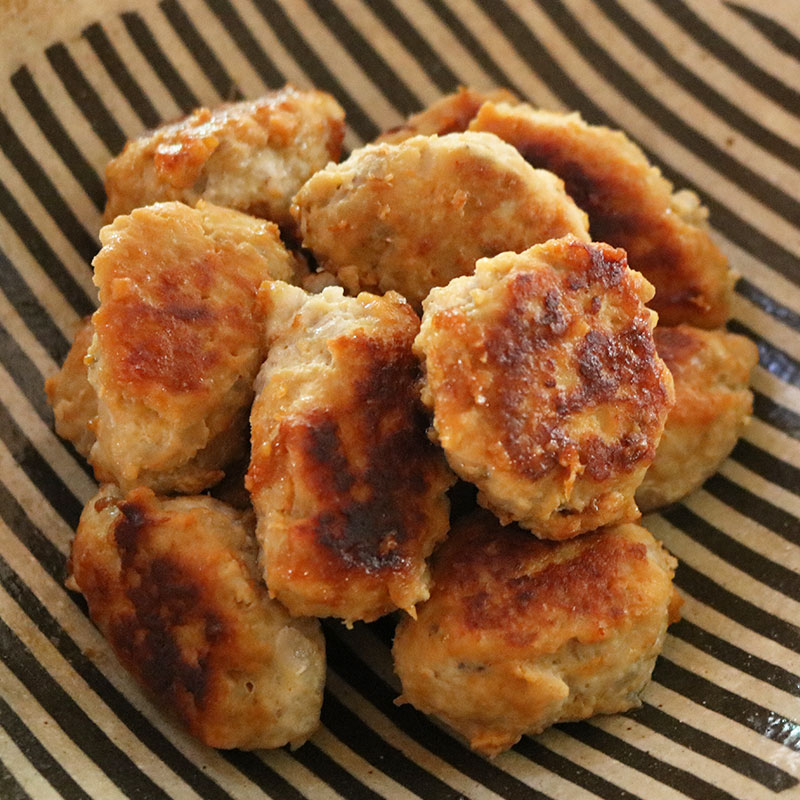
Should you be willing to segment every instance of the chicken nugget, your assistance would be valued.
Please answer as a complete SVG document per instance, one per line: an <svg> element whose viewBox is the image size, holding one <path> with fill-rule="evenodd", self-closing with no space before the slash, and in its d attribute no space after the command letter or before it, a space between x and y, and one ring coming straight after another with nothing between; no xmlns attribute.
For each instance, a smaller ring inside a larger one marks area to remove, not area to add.
<svg viewBox="0 0 800 800"><path fill-rule="evenodd" d="M636 493L636 502L644 513L677 501L697 488L714 473L731 452L751 415L753 395L748 388L750 373L758 360L757 346L747 338L721 330L702 330L685 325L669 328L657 327L654 332L656 348L670 370L674 380L675 404L668 416L663 434L654 459Z"/></svg>
<svg viewBox="0 0 800 800"><path fill-rule="evenodd" d="M413 613L414 605L428 597L429 576L426 559L449 528L446 491L454 480L441 453L426 437L428 420L419 400L419 367L410 347L420 326L416 314L399 295L344 297L341 287L328 287L315 296L276 281L262 288L269 319L270 353L257 379L257 396L251 414L252 450L247 482L258 517L257 534L264 552L265 578L270 590L292 613L370 621L399 607Z"/></svg>
<svg viewBox="0 0 800 800"><path fill-rule="evenodd" d="M248 412L253 395L252 383L265 356L263 313L257 303L257 288L264 279L291 277L292 265L274 224L200 201L196 210L177 202L157 204L120 217L100 232L103 248L93 261L101 305L93 317L94 339L89 351L89 381L98 394L98 412L94 427L97 438L89 457L99 481L116 483L125 490L141 483L161 492L195 493L223 478L222 467L246 453Z"/></svg>
<svg viewBox="0 0 800 800"><path fill-rule="evenodd" d="M214 110L200 108L180 121L157 128L128 143L122 153L109 163L106 170L106 223L139 207L162 201L175 200L194 205L200 199L269 219L289 229L293 224L289 211L291 199L307 178L330 161L339 160L344 133L344 111L330 94L319 91L303 91L287 86L255 100L224 105Z"/></svg>
<svg viewBox="0 0 800 800"><path fill-rule="evenodd" d="M534 109L527 104L485 103L470 126L470 130L491 132L515 146L532 166L549 170L563 179L568 193L588 215L592 238L626 249L631 266L639 271L655 286L656 294L650 306L658 312L661 325L689 324L710 329L723 325L730 315L730 302L735 275L729 270L727 259L711 239L706 222L707 212L694 193L684 190L673 194L673 186L647 159L642 150L622 132L585 123L577 113L564 114Z"/></svg>
<svg viewBox="0 0 800 800"><path fill-rule="evenodd" d="M468 87L460 87L456 92L443 96L425 109L411 116L401 125L385 132L377 137L376 142L396 144L416 135L440 135L465 131L483 103L487 101L516 103L519 99L507 89L497 89L486 92Z"/></svg>
<svg viewBox="0 0 800 800"><path fill-rule="evenodd" d="M72 443L80 454L87 458L96 439L90 424L97 414L97 400L95 391L89 382L86 358L94 333L90 315L83 319L75 334L72 345L59 372L45 381L45 392L54 414L55 429L58 435Z"/></svg>
<svg viewBox="0 0 800 800"><path fill-rule="evenodd" d="M640 705L639 695L647 683L664 642L667 625L677 619L681 600L671 584L676 561L644 528L631 524L613 526L564 542L541 542L514 525L503 528L491 514L482 510L458 522L433 560L434 584L430 599L419 607L417 620L404 619L397 629L393 650L395 669L402 683L402 701L426 713L435 714L468 739L472 748L492 757L515 744L524 733L537 734L554 723L580 720L596 714L620 712Z"/></svg>
<svg viewBox="0 0 800 800"><path fill-rule="evenodd" d="M536 243L570 233L588 241L586 217L565 193L562 181L546 171L532 169L512 147L489 134L456 133L438 137L417 136L395 145L369 145L353 152L345 162L325 168L312 177L297 194L292 210L298 221L304 244L312 250L322 268L335 274L350 293L398 291L417 308L433 286L445 285L453 277L472 273L477 259L509 250L520 251Z"/></svg>
<svg viewBox="0 0 800 800"><path fill-rule="evenodd" d="M521 254L507 253L479 261L474 275L454 279L448 286L432 290L424 304L422 328L413 348L424 361L425 379L422 400L433 410L435 432L455 473L479 487L478 503L494 511L504 522L516 521L542 538L564 539L610 523L632 521L639 516L633 496L654 456L673 397L672 377L656 352L651 332L657 316L643 305L652 297L652 286L637 272L629 269L624 252L603 243L588 244L570 236L533 247Z"/></svg>
<svg viewBox="0 0 800 800"><path fill-rule="evenodd" d="M241 513L212 498L202 496L161 499L142 486L123 496L115 486L104 486L84 510L71 551L72 580L87 599L91 618L108 640L121 663L155 698L160 706L174 713L192 734L211 747L253 749L303 743L318 726L325 675L325 643L317 620L292 618L277 601L270 599L259 573L252 512Z"/></svg>

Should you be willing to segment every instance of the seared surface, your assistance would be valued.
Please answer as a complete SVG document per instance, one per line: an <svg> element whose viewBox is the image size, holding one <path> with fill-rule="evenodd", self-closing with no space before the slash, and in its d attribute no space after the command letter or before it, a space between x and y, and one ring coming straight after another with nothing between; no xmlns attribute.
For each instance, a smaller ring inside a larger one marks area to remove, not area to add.
<svg viewBox="0 0 800 800"><path fill-rule="evenodd" d="M436 714L468 739L473 748L492 756L512 746L523 733L536 733L557 722L577 720L599 713L612 713L636 706L662 646L668 623L676 619L680 601L671 584L675 561L642 527L630 524L609 527L566 542L542 542L514 525L503 528L489 512L479 511L459 521L434 559L431 599L419 607L417 620L404 620L397 630L393 652L403 691L401 699L428 713Z"/></svg>
<svg viewBox="0 0 800 800"><path fill-rule="evenodd" d="M292 618L278 602L270 599L259 575L252 513L242 513L206 496L159 500L149 489L138 488L123 497L115 487L107 486L85 507L70 557L74 580L87 599L91 617L109 641L123 666L200 740L213 747L252 749L302 743L318 726L325 672L324 640L317 620Z"/></svg>
<svg viewBox="0 0 800 800"><path fill-rule="evenodd" d="M411 307L394 293L382 298L362 293L356 298L344 297L340 288L326 288L321 295L306 295L302 290L276 282L263 287L270 321L271 352L258 378L258 396L252 409L252 456L247 482L258 516L258 536L264 551L265 576L271 592L294 613L371 620L399 607L412 612L415 604L428 596L428 572L425 560L448 529L448 504L445 493L453 480L441 453L426 437L427 420L418 397L418 364L410 349L420 323Z"/></svg>
<svg viewBox="0 0 800 800"><path fill-rule="evenodd" d="M591 238L626 249L631 266L642 273L654 286L657 292L650 306L658 312L661 325L687 323L707 329L723 325L730 314L730 298L734 277L728 268L727 259L711 239L705 221L707 213L694 194L686 190L673 194L673 186L650 164L641 149L619 131L586 124L577 113L565 114L536 110L529 105L487 102L470 125L471 130L491 132L515 146L532 166L549 170L563 179L568 193L588 215Z"/></svg>
<svg viewBox="0 0 800 800"><path fill-rule="evenodd" d="M333 273L350 293L398 291L417 308L433 286L445 285L451 278L472 273L477 259L509 250L520 251L536 243L570 233L588 241L586 218L564 191L563 182L548 172L532 169L513 148L489 134L455 133L443 136L414 137L395 145L369 145L353 152L344 163L329 166L312 177L298 193L292 210L298 221L305 246L312 249L321 267Z"/></svg>
<svg viewBox="0 0 800 800"><path fill-rule="evenodd" d="M497 513L504 522L515 520L543 538L562 539L614 522L634 520L639 516L632 497L655 453L673 397L671 377L656 353L651 333L656 316L643 305L652 295L652 287L636 272L628 268L624 251L567 237L530 248L522 254L507 253L479 261L474 275L453 280L447 287L433 290L425 303L421 330L414 347L424 362L426 378L423 400L434 412L434 429L454 471L480 488L479 502Z"/></svg>

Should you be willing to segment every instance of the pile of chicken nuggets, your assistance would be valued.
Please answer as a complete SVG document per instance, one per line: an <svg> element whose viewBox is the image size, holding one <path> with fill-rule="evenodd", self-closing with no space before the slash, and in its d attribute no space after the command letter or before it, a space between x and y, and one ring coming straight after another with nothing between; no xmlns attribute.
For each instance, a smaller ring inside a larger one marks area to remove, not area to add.
<svg viewBox="0 0 800 800"><path fill-rule="evenodd" d="M588 124L578 115L537 110L507 92L461 89L341 160L345 113L329 94L286 87L259 99L203 110L132 140L108 166L106 222L93 266L100 307L82 325L60 373L46 382L57 431L88 459L101 486L83 512L72 549L69 580L124 666L199 739L214 747L251 749L303 743L318 726L325 676L325 645L318 618L337 617L348 625L400 611L393 653L403 701L440 718L483 754L495 755L552 724L636 707L681 602L672 584L676 561L639 522L640 514L678 500L701 484L731 451L752 410L749 375L758 357L752 342L725 331L734 275L707 231L706 212L694 194L674 188L623 133ZM477 486L477 505L449 502L457 481Z"/></svg>

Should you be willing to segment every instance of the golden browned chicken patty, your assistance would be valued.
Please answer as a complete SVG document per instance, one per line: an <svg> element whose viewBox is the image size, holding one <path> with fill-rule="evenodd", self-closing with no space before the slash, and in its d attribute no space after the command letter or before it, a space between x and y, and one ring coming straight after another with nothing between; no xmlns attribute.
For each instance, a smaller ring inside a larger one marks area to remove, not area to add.
<svg viewBox="0 0 800 800"><path fill-rule="evenodd" d="M352 294L362 290L381 293L395 289L417 308L432 287L446 284L453 277L472 273L476 259L509 250L520 251L533 244L570 233L588 241L586 217L566 195L562 181L546 171L532 169L513 148L489 134L456 133L438 137L417 136L395 145L369 145L353 152L344 163L329 166L312 177L297 194L293 211L299 223L304 244L313 251L321 267L333 273Z"/></svg>
<svg viewBox="0 0 800 800"><path fill-rule="evenodd" d="M344 297L341 287L329 287L316 296L277 281L263 287L269 317L270 353L257 381L258 395L251 414L252 452L247 482L258 517L258 537L264 552L265 576L271 594L281 600L292 613L339 617L348 622L374 619L399 607L413 613L414 605L428 597L429 578L426 559L448 530L447 489L454 480L440 451L425 436L428 421L418 399L418 365L411 349L420 322L411 308L399 295Z"/></svg>
<svg viewBox="0 0 800 800"><path fill-rule="evenodd" d="M505 522L516 521L542 538L564 539L609 523L635 520L639 516L633 494L654 456L673 397L672 378L656 352L652 336L656 316L643 305L652 297L652 286L628 265L624 252L602 243L587 244L570 236L533 247L521 254L507 253L478 262L474 275L455 279L448 286L432 290L426 301L421 330L414 347L425 366L424 402L433 410L435 432L454 471L480 488L478 502L494 511Z"/></svg>
<svg viewBox="0 0 800 800"><path fill-rule="evenodd" d="M269 219L283 226L293 226L289 210L291 199L308 177L332 160L339 160L344 132L344 111L329 94L318 91L301 91L287 86L258 99L225 105L215 110L200 108L184 119L148 132L127 144L123 152L109 163L106 170L106 222L139 207L162 201L176 200L193 205L200 199Z"/></svg>
<svg viewBox="0 0 800 800"><path fill-rule="evenodd" d="M45 381L45 390L50 404L53 409L56 433L72 443L80 454L87 457L96 440L90 424L97 414L97 400L95 391L88 381L88 368L85 359L94 334L90 316L86 316L76 331L73 343L59 372Z"/></svg>
<svg viewBox="0 0 800 800"><path fill-rule="evenodd" d="M444 96L418 113L412 115L401 125L383 133L374 141L395 144L417 135L444 135L449 133L465 131L483 103L487 101L516 103L519 99L507 89L497 89L486 92L468 87L461 87L455 92Z"/></svg>
<svg viewBox="0 0 800 800"><path fill-rule="evenodd" d="M259 573L252 512L242 513L205 496L160 499L142 486L123 496L115 487L107 486L85 507L70 556L74 582L87 599L90 615L110 643L120 661L157 700L160 706L174 712L193 735L212 747L252 749L302 743L318 727L325 673L324 640L317 620L292 618L278 602L270 599Z"/></svg>
<svg viewBox="0 0 800 800"><path fill-rule="evenodd" d="M758 361L758 350L754 343L744 337L721 330L702 330L686 325L671 328L656 327L654 335L657 350L672 373L675 389L675 405L670 412L655 457L636 493L636 501L643 513L679 500L702 484L731 452L749 419L752 409L753 394L748 387L751 371Z"/></svg>
<svg viewBox="0 0 800 800"><path fill-rule="evenodd" d="M125 490L141 483L158 491L194 493L220 480L223 466L246 452L248 412L253 395L252 384L265 355L263 314L257 304L257 286L269 277L288 278L292 273L291 263L274 224L200 201L196 210L177 202L152 205L121 217L101 230L102 249L93 262L101 306L93 317L95 336L89 351L89 380L98 394L98 413L94 428L97 440L89 455L99 481L117 483Z"/></svg>
<svg viewBox="0 0 800 800"><path fill-rule="evenodd" d="M640 704L639 694L648 681L665 638L667 625L678 618L680 600L671 583L676 562L644 528L631 524L609 527L563 543L541 542L516 526L502 527L491 514L483 510L458 522L434 559L432 597L418 608L418 620L404 619L397 629L393 650L396 671L402 683L402 699L425 713L435 714L468 739L471 747L491 757L514 745L524 733L537 734L553 723L580 720L596 714L621 712Z"/></svg>
<svg viewBox="0 0 800 800"><path fill-rule="evenodd" d="M513 144L534 167L550 170L563 179L568 193L588 215L592 238L626 249L632 267L642 272L657 290L651 305L658 313L662 326L686 323L705 328L722 326L729 316L733 277L726 258L710 238L705 220L708 213L693 193L685 190L673 194L673 186L648 160L639 147L619 131L586 124L577 113L565 114L537 110L526 104L516 105L488 102L483 105L469 129L490 132Z"/></svg>

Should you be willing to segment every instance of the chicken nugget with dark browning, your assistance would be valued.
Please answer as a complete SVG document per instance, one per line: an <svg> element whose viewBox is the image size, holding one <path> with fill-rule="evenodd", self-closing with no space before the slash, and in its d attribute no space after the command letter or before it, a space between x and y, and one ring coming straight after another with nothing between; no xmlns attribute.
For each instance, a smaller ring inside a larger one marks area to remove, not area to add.
<svg viewBox="0 0 800 800"><path fill-rule="evenodd" d="M637 706L664 643L667 625L677 619L681 601L671 583L676 561L644 528L631 524L613 526L564 542L542 542L514 525L503 528L489 512L480 511L459 521L433 560L434 585L429 600L418 608L418 618L402 620L396 633L393 650L396 671L402 683L401 701L440 718L469 740L471 748L492 757L512 746L524 734L537 734L554 723L581 720L593 715L621 712Z"/></svg>
<svg viewBox="0 0 800 800"><path fill-rule="evenodd" d="M308 177L331 161L339 159L344 133L344 111L330 94L319 91L303 91L287 86L255 100L223 105L216 109L200 108L180 121L157 128L128 143L122 153L109 163L106 170L106 222L139 207L162 201L176 200L193 205L200 199L269 219L284 227L293 226L289 208L292 197Z"/></svg>
<svg viewBox="0 0 800 800"><path fill-rule="evenodd" d="M317 620L292 618L278 602L269 598L258 569L252 512L239 512L214 499L202 496L160 499L143 486L123 496L116 487L106 486L88 503L82 515L71 554L72 581L86 597L91 616L123 664L156 699L160 706L175 714L192 734L211 747L253 749L303 743L318 726L325 675L324 640Z"/></svg>
<svg viewBox="0 0 800 800"><path fill-rule="evenodd" d="M636 493L636 501L643 513L677 501L697 488L716 471L721 463L731 452L748 421L752 410L753 395L748 387L750 374L759 359L756 344L744 337L721 330L702 330L685 325L669 328L656 327L654 335L657 351L669 368L674 380L675 404L669 414L655 457Z"/></svg>
<svg viewBox="0 0 800 800"><path fill-rule="evenodd" d="M125 490L141 483L161 492L195 493L222 479L224 466L246 453L247 419L253 395L252 383L265 356L264 318L257 300L257 288L266 278L290 278L293 267L274 224L200 201L196 210L177 202L157 204L120 217L100 232L103 248L93 261L101 306L93 316L94 338L89 351L89 380L98 395L98 412L93 427L97 438L89 457L99 481L116 483Z"/></svg>
<svg viewBox="0 0 800 800"><path fill-rule="evenodd" d="M515 146L532 166L549 170L563 179L568 193L588 215L591 238L626 249L631 266L642 273L655 286L656 294L650 305L658 312L661 325L689 324L707 329L722 326L728 318L734 275L729 269L727 259L712 240L706 222L707 211L691 191L673 192L673 186L647 159L641 149L622 132L585 123L577 113L565 114L534 109L530 105L486 102L470 125L470 130L491 132Z"/></svg>
<svg viewBox="0 0 800 800"><path fill-rule="evenodd" d="M399 295L344 297L341 287L328 287L315 296L277 281L263 287L269 320L270 352L257 380L258 395L251 412L252 452L247 482L258 517L257 534L264 553L265 578L270 592L296 614L339 617L348 622L373 619L401 607L412 614L415 604L428 597L429 576L426 559L449 528L446 491L454 480L441 453L426 437L428 419L419 401L418 364L410 348L420 325L416 314Z"/></svg>
<svg viewBox="0 0 800 800"><path fill-rule="evenodd" d="M531 168L514 148L490 134L456 133L441 136L417 136L397 144L369 145L353 152L346 161L317 172L297 194L292 210L297 218L305 246L313 251L321 268L335 274L350 293L398 291L417 308L433 286L443 285L456 276L472 273L477 259L510 250L520 251L536 243L571 233L588 241L586 216L565 193L562 181L550 173Z"/></svg>
<svg viewBox="0 0 800 800"><path fill-rule="evenodd" d="M542 538L563 539L615 522L632 521L639 516L633 496L654 456L673 397L672 377L655 350L652 333L656 315L643 305L652 297L652 286L626 263L625 252L602 243L587 244L570 236L533 247L521 254L509 253L478 261L474 275L455 279L447 286L433 290L425 302L421 330L414 345L426 371L422 399L433 411L435 432L455 473L479 487L478 503L494 511L505 522L516 521Z"/></svg>
<svg viewBox="0 0 800 800"><path fill-rule="evenodd" d="M455 92L444 96L419 112L410 116L403 124L379 135L375 141L395 144L417 135L444 135L449 133L465 131L483 103L488 101L516 103L519 99L507 89L497 89L485 92L469 87L461 87Z"/></svg>

